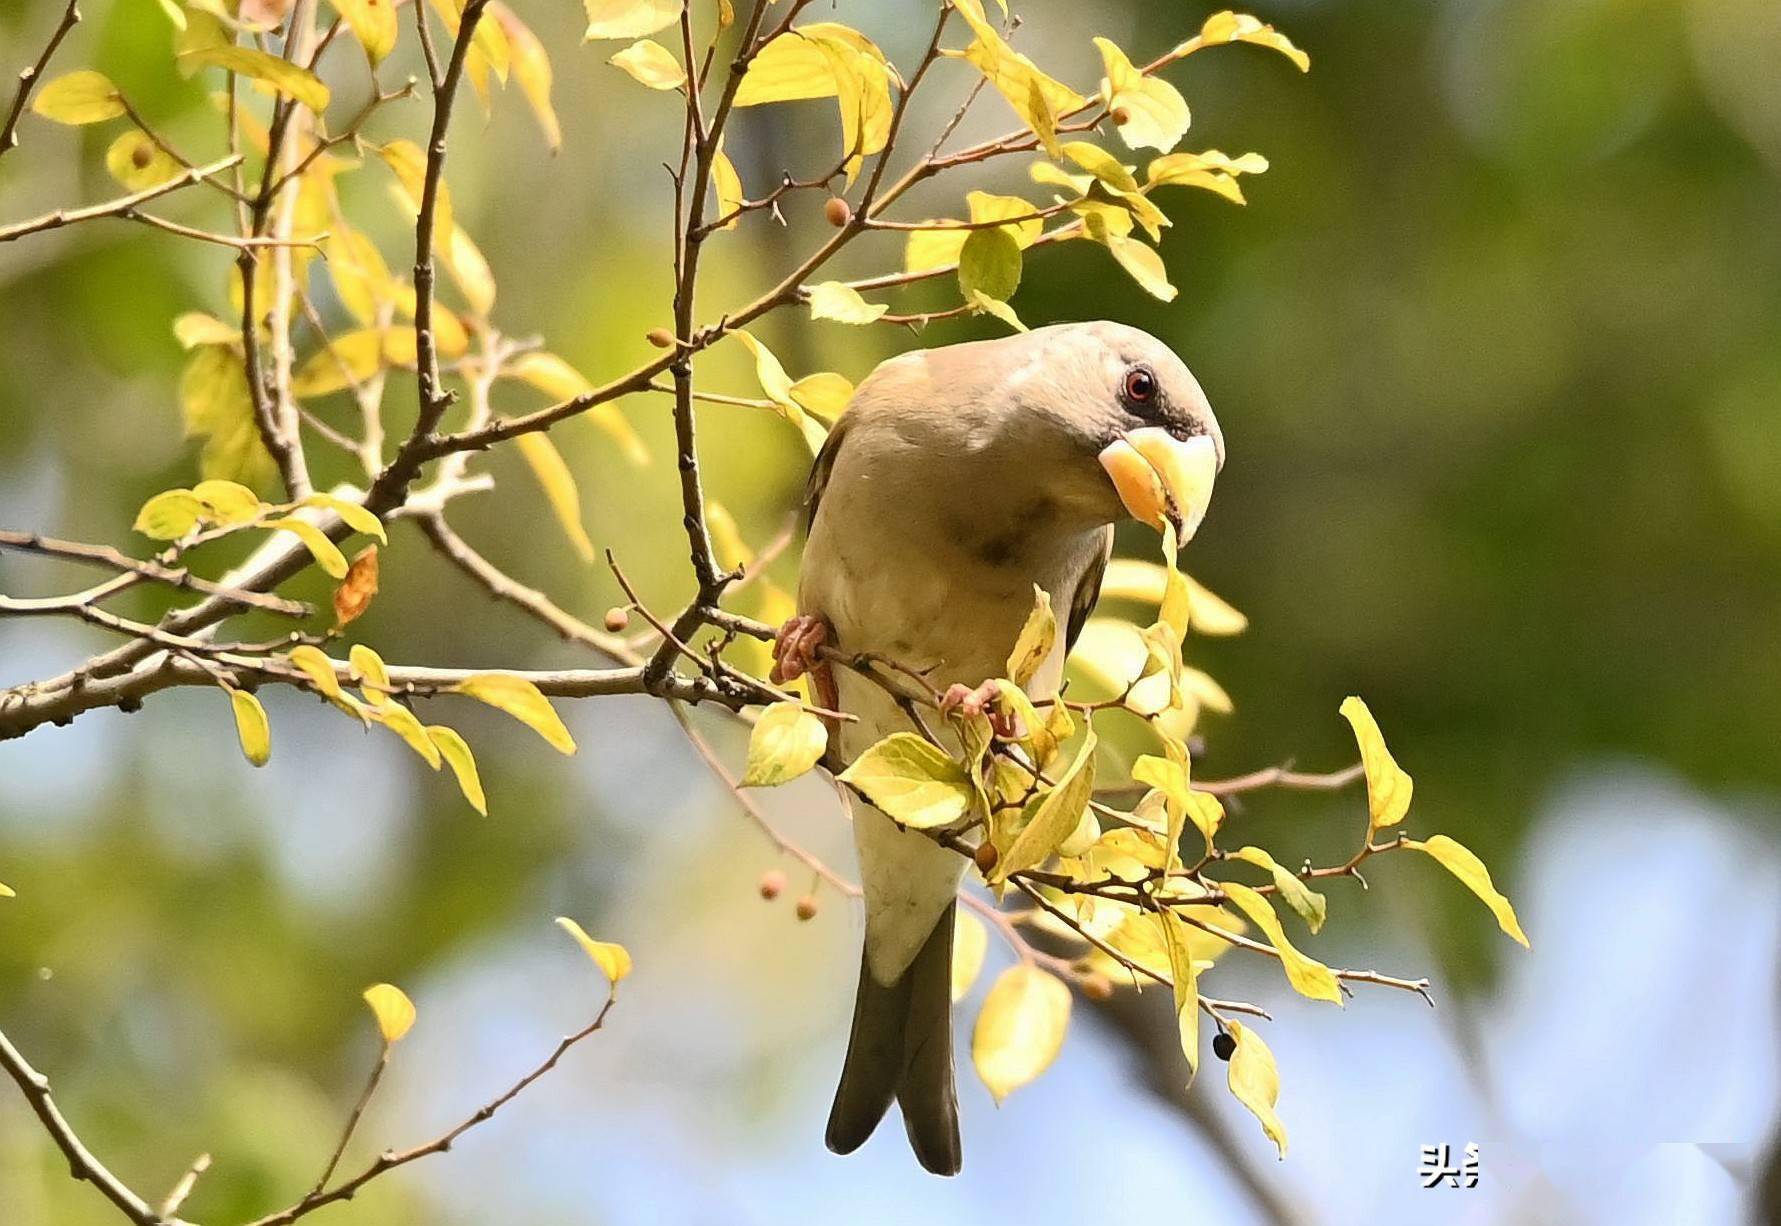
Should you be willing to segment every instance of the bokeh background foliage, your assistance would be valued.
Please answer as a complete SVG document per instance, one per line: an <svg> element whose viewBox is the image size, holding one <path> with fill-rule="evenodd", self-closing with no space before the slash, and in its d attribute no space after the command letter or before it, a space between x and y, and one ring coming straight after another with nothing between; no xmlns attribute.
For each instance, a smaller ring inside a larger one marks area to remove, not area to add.
<svg viewBox="0 0 1781 1226"><path fill-rule="evenodd" d="M1188 358L1221 414L1232 456L1188 569L1251 616L1249 633L1198 646L1238 711L1206 723L1201 771L1224 775L1282 759L1336 767L1353 753L1336 703L1363 692L1417 781L1418 812L1478 850L1521 906L1536 946L1579 991L1610 965L1617 931L1680 879L1690 939L1646 952L1694 965L1752 1050L1600 1049L1598 1059L1687 1061L1695 1094L1750 1098L1729 1120L1773 1120L1781 503L1781 12L1765 0L1285 0L1251 6L1314 56L1309 78L1257 50L1196 57L1171 74L1195 109L1188 146L1268 155L1242 212L1209 194L1180 200L1162 250L1181 297L1153 303L1089 243L1036 253L1014 305L1030 324L1110 315L1155 330ZM395 1178L337 1216L363 1222L752 1220L870 1186L963 1218L997 1204L1063 1216L1071 1197L995 1189L995 1173L1095 1101L1123 1199L1187 1184L1235 1221L1267 1212L1205 1137L1220 1123L1139 1105L1181 1071L1147 1057L1123 1019L1077 1031L1049 1088L996 1112L967 1086L965 1183L938 1201L888 1141L849 1166L819 1151L819 1112L843 1042L855 925L836 899L807 925L754 894L774 855L699 773L665 714L643 698L575 704L578 757L560 760L496 714L469 722L492 802L484 821L394 745L360 739L313 704L273 694L274 763L250 773L215 695L173 692L131 719L105 712L0 747L0 874L22 893L0 917L0 1011L102 1153L152 1187L206 1149L219 1160L189 1208L201 1220L238 1218L283 1202L313 1171L376 1046L357 991L378 978L408 986L422 1013L367 1144L414 1140L476 1103L599 1004L548 918L564 911L635 949L641 969L613 1027L537 1101L427 1172ZM146 496L192 477L171 391L184 359L167 326L180 310L224 312L225 251L202 257L164 236L106 222L0 251L0 523L111 540ZM553 47L565 146L552 159L516 96L464 111L450 166L455 208L496 269L508 329L537 331L594 378L649 356L643 332L666 322L668 183L642 149L672 147L679 117L581 46L578 5L516 5ZM1413 998L1350 1009L1402 1048L1369 1047L1360 1083L1381 1098L1442 1081L1443 1056L1520 1017L1498 958L1522 958L1452 883L1391 863L1364 902L1333 888L1326 949L1403 949L1395 970L1437 966L1447 1028L1431 1028ZM580 477L588 527L663 608L685 595L666 397L623 406L659 460L639 471L588 421L552 432ZM471 591L401 528L361 636L418 661L471 665L572 660L539 628ZM1310 1221L1320 1176L1383 1212L1448 1212L1414 1198L1412 1133L1363 1145L1318 1062L1363 1058L1308 1029L1302 1043L1270 1036L1311 1151L1266 1178ZM201 88L164 71L168 25L152 3L92 3L62 66L98 66L175 137L212 122ZM743 409L701 415L710 488L759 542L794 509L808 452L795 434ZM459 511L470 539L590 617L616 597L605 571L579 561L511 455L501 497ZM1161 51L1214 7L1034 1L1023 6L1039 62L1081 87L1100 75L1090 35ZM0 207L7 219L110 194L100 133L38 123L0 168ZM106 1220L89 1189L69 1186L20 1103L0 1099L0 1220L33 1224ZM787 316L760 328L790 369L863 372L894 350L993 332L997 324L940 323L918 338ZM750 188L832 162L833 114L815 104L740 116L727 148ZM754 219L709 265L707 307L750 296L822 226L818 199L791 198L786 231ZM1554 933L1522 890L1602 777L1621 781L1587 830L1611 844L1558 885L1600 902ZM1256 797L1256 843L1323 858L1350 845L1357 798ZM0 624L0 681L24 680L74 663L91 640L60 625ZM1485 1060L1414 1123L1504 1129ZM920 53L922 4L888 3L849 15L900 63ZM814 784L778 802L793 832L843 861L845 840ZM29 0L0 14L0 63L34 52L61 6ZM1637 1003L1698 1025L1652 970ZM68 577L0 555L8 592ZM1562 999L1533 1005L1532 1043L1568 1022ZM890 237L851 255L844 274L896 263ZM1746 1142L1758 1166L1763 1126L1660 1139ZM744 358L718 351L715 381L751 393ZM1544 1220L1528 1199L1486 1201L1503 1220ZM988 97L972 122L993 135L1010 117ZM387 209L386 253L401 252L404 220ZM1603 1109L1600 1128L1647 1136Z"/></svg>

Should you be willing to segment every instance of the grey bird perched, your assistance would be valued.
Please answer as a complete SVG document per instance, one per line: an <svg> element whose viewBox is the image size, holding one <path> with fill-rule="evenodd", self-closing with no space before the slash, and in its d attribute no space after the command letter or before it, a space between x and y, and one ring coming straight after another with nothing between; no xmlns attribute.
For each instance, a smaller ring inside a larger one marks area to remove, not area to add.
<svg viewBox="0 0 1781 1226"><path fill-rule="evenodd" d="M884 736L912 726L892 698L866 678L815 664L823 642L852 653L869 652L927 672L952 703L981 708L1033 606L1035 585L1050 594L1068 630L1026 688L1035 700L1053 696L1061 683L1065 656L1095 602L1118 519L1172 523L1183 542L1197 529L1225 451L1218 424L1195 377L1166 345L1139 329L1094 321L906 354L884 362L860 385L815 462L809 486L810 530L799 590L799 614L780 632L775 677L789 680L810 669L824 697L857 719L839 726L839 750L849 761ZM829 1148L847 1154L864 1142L896 1098L916 1157L932 1173L955 1174L961 1162L952 1052L950 984L955 902L966 859L861 803L853 816L867 916L862 966L846 1061L826 1131Z"/></svg>

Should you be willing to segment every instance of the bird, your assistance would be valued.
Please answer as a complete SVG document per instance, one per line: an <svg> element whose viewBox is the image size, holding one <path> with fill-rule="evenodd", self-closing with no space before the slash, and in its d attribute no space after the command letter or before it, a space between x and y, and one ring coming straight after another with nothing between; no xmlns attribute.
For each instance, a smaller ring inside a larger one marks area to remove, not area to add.
<svg viewBox="0 0 1781 1226"><path fill-rule="evenodd" d="M1223 435L1199 382L1168 345L1134 326L1097 321L1048 326L1004 337L912 351L882 362L856 389L814 461L806 492L808 534L794 615L777 633L772 679L785 683L809 672L816 697L852 718L836 725L840 757L850 761L886 735L915 727L902 707L873 680L823 663L823 648L889 659L932 680L946 710L983 711L1035 601L1035 587L1050 595L1067 627L1025 688L1039 702L1058 693L1067 655L1096 601L1118 522L1129 517L1159 528L1167 521L1183 544L1199 526L1224 457ZM848 1154L865 1142L896 1099L914 1155L931 1173L954 1175L962 1166L951 1027L951 961L958 893L967 858L860 801L851 807L866 915L861 967L845 1062L825 1134L829 1149Z"/></svg>

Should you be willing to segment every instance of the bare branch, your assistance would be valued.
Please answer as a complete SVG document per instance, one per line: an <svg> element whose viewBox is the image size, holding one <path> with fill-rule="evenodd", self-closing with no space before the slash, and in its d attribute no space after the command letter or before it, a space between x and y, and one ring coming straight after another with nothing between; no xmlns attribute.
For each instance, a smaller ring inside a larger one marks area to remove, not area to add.
<svg viewBox="0 0 1781 1226"><path fill-rule="evenodd" d="M0 228L0 242L12 241L45 231L99 218L119 216L146 202L185 188L238 164L242 158L236 154L205 165L190 168L161 184L106 202L76 209L58 210L33 219Z"/></svg>
<svg viewBox="0 0 1781 1226"><path fill-rule="evenodd" d="M28 102L30 95L65 37L82 18L77 0L69 0L58 25L35 63L20 71L18 78L19 84L5 122L0 128L0 157L19 144L16 132L17 124Z"/></svg>
<svg viewBox="0 0 1781 1226"><path fill-rule="evenodd" d="M294 616L307 616L314 610L308 604L267 594L234 588L195 576L183 567L172 567L131 557L111 547L48 538L36 534L0 529L0 549L9 549L107 566L180 588L221 596L235 603ZM90 600L90 591L69 599Z"/></svg>
<svg viewBox="0 0 1781 1226"><path fill-rule="evenodd" d="M72 1178L92 1183L126 1218L140 1226L176 1226L120 1180L84 1145L55 1102L48 1079L31 1066L4 1033L0 1031L0 1064L17 1085L46 1131L68 1161Z"/></svg>

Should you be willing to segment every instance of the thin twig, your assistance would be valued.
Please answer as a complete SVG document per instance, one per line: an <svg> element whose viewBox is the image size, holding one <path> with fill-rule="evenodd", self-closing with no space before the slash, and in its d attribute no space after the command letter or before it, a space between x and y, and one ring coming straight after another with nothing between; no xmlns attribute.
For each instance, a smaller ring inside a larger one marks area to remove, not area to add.
<svg viewBox="0 0 1781 1226"><path fill-rule="evenodd" d="M20 71L18 78L19 83L4 125L0 127L0 157L18 145L16 127L32 92L65 37L82 18L78 8L78 0L69 0L58 24L36 62Z"/></svg>
<svg viewBox="0 0 1781 1226"><path fill-rule="evenodd" d="M49 538L37 534L0 529L0 548L107 566L177 587L221 596L239 604L299 617L308 615L314 610L308 604L263 593L242 590L200 578L182 567L173 567L131 557L111 547Z"/></svg>
<svg viewBox="0 0 1781 1226"><path fill-rule="evenodd" d="M0 242L9 242L41 232L103 217L116 216L129 211L146 202L188 187L239 163L242 157L236 154L199 167L191 167L163 183L106 202L74 209L57 210L36 218L0 228Z"/></svg>

